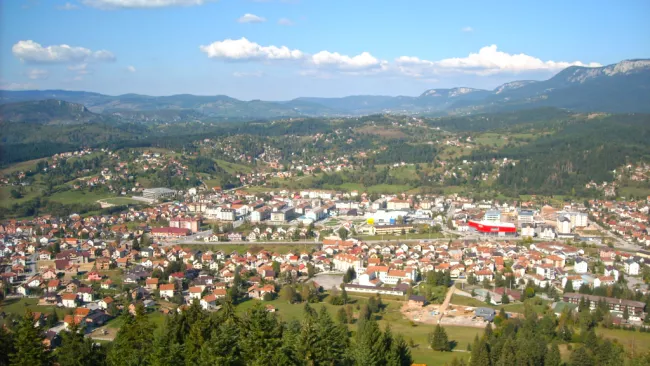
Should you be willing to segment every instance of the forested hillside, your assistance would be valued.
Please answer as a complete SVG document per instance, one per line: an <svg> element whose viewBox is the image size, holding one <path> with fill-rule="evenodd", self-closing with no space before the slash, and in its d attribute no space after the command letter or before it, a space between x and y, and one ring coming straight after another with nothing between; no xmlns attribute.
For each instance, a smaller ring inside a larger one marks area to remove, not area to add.
<svg viewBox="0 0 650 366"><path fill-rule="evenodd" d="M527 145L516 148L505 148L493 157L506 157L520 161L515 165L508 165L502 170L497 183L514 194L522 193L537 194L566 194L583 190L585 185L592 180L598 183L613 181L613 170L628 163L641 160L648 161L650 157L650 115L615 115L584 120L568 124L553 134L543 136ZM472 156L476 159L486 158L485 154L478 153Z"/></svg>

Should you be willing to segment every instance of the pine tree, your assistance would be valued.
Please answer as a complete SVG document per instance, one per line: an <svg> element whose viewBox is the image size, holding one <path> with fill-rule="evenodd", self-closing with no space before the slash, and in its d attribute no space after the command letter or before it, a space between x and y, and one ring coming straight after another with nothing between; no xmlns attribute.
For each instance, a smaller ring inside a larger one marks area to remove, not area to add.
<svg viewBox="0 0 650 366"><path fill-rule="evenodd" d="M557 345L557 343L553 342L544 360L544 366L560 366L562 363L562 357L560 354L560 349Z"/></svg>
<svg viewBox="0 0 650 366"><path fill-rule="evenodd" d="M380 357L380 353L376 349L381 346L380 342L381 332L377 324L373 319L369 319L358 324L357 331L357 339L356 346L353 353L355 361L357 365L377 366L382 365L384 360Z"/></svg>
<svg viewBox="0 0 650 366"><path fill-rule="evenodd" d="M62 342L56 353L58 363L62 366L91 366L103 364L105 360L101 356L103 352L100 348L94 346L92 341L88 338L84 337L84 331L79 329L77 325L73 323L68 330L61 333Z"/></svg>
<svg viewBox="0 0 650 366"><path fill-rule="evenodd" d="M517 352L514 338L507 338L501 349L500 355L498 361L496 362L496 366L508 366L516 364L516 352Z"/></svg>
<svg viewBox="0 0 650 366"><path fill-rule="evenodd" d="M348 303L349 299L347 292L344 285L343 287L342 285L341 294L341 298L343 301L343 303L344 305Z"/></svg>
<svg viewBox="0 0 650 366"><path fill-rule="evenodd" d="M317 330L317 334L315 352L318 363L326 365L331 364L335 364L336 362L345 360L348 352L349 344L348 340L347 327L342 324L335 324L332 320L326 308L322 307L318 315Z"/></svg>
<svg viewBox="0 0 650 366"><path fill-rule="evenodd" d="M391 357L389 357L393 365L398 366L412 366L413 362L409 346L408 345L401 334L399 334L395 337L391 351Z"/></svg>
<svg viewBox="0 0 650 366"><path fill-rule="evenodd" d="M592 351L595 351L598 346L598 338L593 328L588 331L587 332L584 337L584 343L586 348Z"/></svg>
<svg viewBox="0 0 650 366"><path fill-rule="evenodd" d="M593 359L585 347L580 347L573 351L570 358L570 364L573 366L590 366L594 365Z"/></svg>
<svg viewBox="0 0 650 366"><path fill-rule="evenodd" d="M134 237L133 241L132 242L132 249L135 250L139 251L140 249L140 244L137 239L137 238Z"/></svg>
<svg viewBox="0 0 650 366"><path fill-rule="evenodd" d="M275 353L282 347L282 335L283 329L282 325L274 314L267 312L261 304L257 303L248 313L246 317L242 321L240 344L241 348L249 351L242 353L245 364L266 364L275 357Z"/></svg>
<svg viewBox="0 0 650 366"><path fill-rule="evenodd" d="M472 350L470 362L470 366L491 366L491 360L489 346L484 336L483 338L479 339L480 340L475 340L475 345Z"/></svg>
<svg viewBox="0 0 650 366"><path fill-rule="evenodd" d="M501 300L502 304L508 304L510 303L509 296L507 295L505 291L504 292L502 295Z"/></svg>
<svg viewBox="0 0 650 366"><path fill-rule="evenodd" d="M337 312L337 321L342 324L347 324L347 316L346 311L344 307L341 307Z"/></svg>
<svg viewBox="0 0 650 366"><path fill-rule="evenodd" d="M571 280L567 280L566 284L564 288L563 293L572 293L574 292L573 285Z"/></svg>
<svg viewBox="0 0 650 366"><path fill-rule="evenodd" d="M0 325L0 366L4 366L9 365L10 361L10 355L14 353L14 342L12 333L6 330L4 326Z"/></svg>
<svg viewBox="0 0 650 366"><path fill-rule="evenodd" d="M152 354L153 348L153 339L152 335L154 327L149 322L146 316L144 308L141 304L136 307L136 316L131 316L128 312L123 315L124 322L123 325L118 333L108 354L107 360L109 365L119 366L126 365L146 365Z"/></svg>
<svg viewBox="0 0 650 366"><path fill-rule="evenodd" d="M59 320L58 315L56 311L53 311L52 313L48 315L47 320L47 324L48 328L51 328L56 326L59 322Z"/></svg>
<svg viewBox="0 0 650 366"><path fill-rule="evenodd" d="M448 337L446 332L444 328L438 324L435 328L433 332L429 335L429 339L430 345L433 350L440 351L450 351L450 345Z"/></svg>
<svg viewBox="0 0 650 366"><path fill-rule="evenodd" d="M16 366L27 366L46 365L50 364L49 353L47 353L43 344L43 340L40 327L34 327L34 317L31 311L28 309L22 319L21 319L13 336L14 344L14 351L10 356L10 364Z"/></svg>
<svg viewBox="0 0 650 366"><path fill-rule="evenodd" d="M199 360L201 352L201 349L205 341L203 334L203 322L201 320L194 322L191 327L190 331L184 343L185 365L192 366L197 364Z"/></svg>

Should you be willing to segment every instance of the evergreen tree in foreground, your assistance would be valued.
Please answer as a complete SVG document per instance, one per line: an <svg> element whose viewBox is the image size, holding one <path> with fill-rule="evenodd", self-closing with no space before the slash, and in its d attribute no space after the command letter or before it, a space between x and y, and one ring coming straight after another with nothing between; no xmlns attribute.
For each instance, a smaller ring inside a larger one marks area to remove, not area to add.
<svg viewBox="0 0 650 366"><path fill-rule="evenodd" d="M17 366L27 366L50 365L50 354L47 352L43 343L42 328L34 326L35 320L32 312L28 309L25 314L21 319L13 336L14 344L14 348L13 352L10 356L10 364Z"/></svg>
<svg viewBox="0 0 650 366"><path fill-rule="evenodd" d="M438 351L451 351L450 345L447 334L444 328L438 324L434 329L433 333L429 334L429 342L432 349Z"/></svg>

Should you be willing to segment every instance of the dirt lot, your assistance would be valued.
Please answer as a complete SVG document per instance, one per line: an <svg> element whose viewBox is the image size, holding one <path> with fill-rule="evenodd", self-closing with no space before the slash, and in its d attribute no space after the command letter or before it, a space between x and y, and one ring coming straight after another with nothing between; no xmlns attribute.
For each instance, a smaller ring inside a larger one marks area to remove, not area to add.
<svg viewBox="0 0 650 366"><path fill-rule="evenodd" d="M119 328L111 328L107 326L103 326L94 330L94 331L88 334L86 336L95 340L109 341L113 341L115 339L116 335L119 330Z"/></svg>
<svg viewBox="0 0 650 366"><path fill-rule="evenodd" d="M473 320L475 307L469 307L452 305L450 304L440 320L440 325L461 326L483 328L488 324L480 318L474 319ZM401 312L406 318L415 322L427 324L437 324L438 320L438 311L441 305L437 304L433 304L422 307L416 307L406 304L401 308Z"/></svg>

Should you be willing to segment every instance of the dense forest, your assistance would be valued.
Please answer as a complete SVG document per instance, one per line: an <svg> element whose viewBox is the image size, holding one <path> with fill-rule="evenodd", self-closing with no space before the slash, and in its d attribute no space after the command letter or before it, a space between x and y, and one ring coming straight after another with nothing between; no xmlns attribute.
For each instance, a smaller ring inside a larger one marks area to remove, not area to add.
<svg viewBox="0 0 650 366"><path fill-rule="evenodd" d="M584 193L586 183L593 181L599 183L613 181L613 170L628 163L650 158L650 115L615 115L572 123L554 134L541 137L526 145L514 148L506 148L496 153L480 152L473 154L473 159L478 160L507 157L518 161L516 165L508 165L502 169L498 181L499 185L514 194L559 194Z"/></svg>

